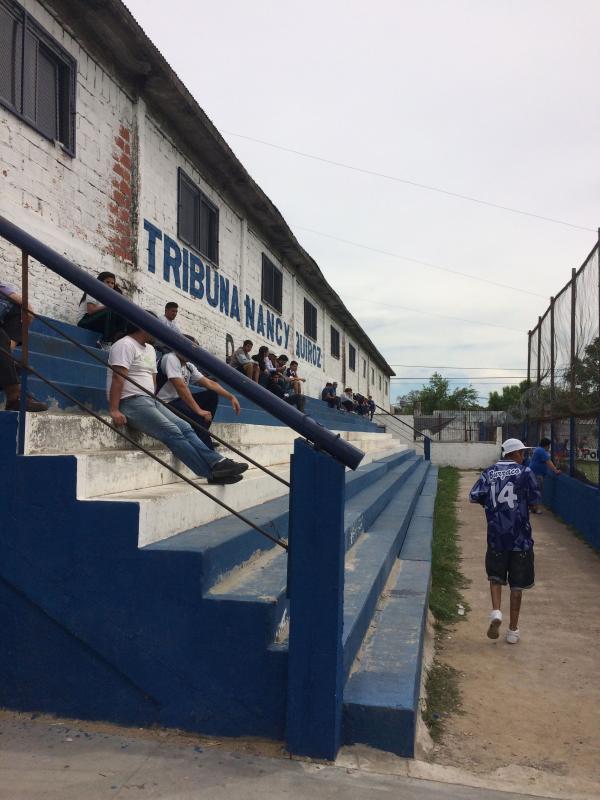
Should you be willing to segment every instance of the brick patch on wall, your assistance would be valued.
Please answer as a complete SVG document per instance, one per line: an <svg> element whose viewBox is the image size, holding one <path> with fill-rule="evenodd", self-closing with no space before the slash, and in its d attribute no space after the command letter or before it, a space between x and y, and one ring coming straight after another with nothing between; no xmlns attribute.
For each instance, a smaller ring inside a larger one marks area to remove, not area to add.
<svg viewBox="0 0 600 800"><path fill-rule="evenodd" d="M133 253L134 237L132 225L133 213L132 174L131 130L121 124L118 135L114 138L112 176L112 196L109 202L110 252L113 256L129 263L133 262Z"/></svg>

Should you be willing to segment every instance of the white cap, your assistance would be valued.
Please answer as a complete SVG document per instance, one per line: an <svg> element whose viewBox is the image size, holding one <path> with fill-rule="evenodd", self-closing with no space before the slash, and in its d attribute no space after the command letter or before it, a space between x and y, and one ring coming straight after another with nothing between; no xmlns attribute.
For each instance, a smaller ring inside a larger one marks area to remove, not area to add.
<svg viewBox="0 0 600 800"><path fill-rule="evenodd" d="M529 449L521 440L514 438L508 438L502 445L502 450L505 455L522 450Z"/></svg>

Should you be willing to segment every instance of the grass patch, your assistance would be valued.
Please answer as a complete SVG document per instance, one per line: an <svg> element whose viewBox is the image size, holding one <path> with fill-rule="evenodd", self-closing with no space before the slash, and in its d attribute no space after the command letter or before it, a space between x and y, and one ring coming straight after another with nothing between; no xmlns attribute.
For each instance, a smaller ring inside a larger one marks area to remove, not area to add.
<svg viewBox="0 0 600 800"><path fill-rule="evenodd" d="M433 741L438 742L443 734L445 719L452 713L461 713L461 698L458 679L458 671L451 666L441 663L436 660L429 671L426 683L426 689L427 703L422 715Z"/></svg>
<svg viewBox="0 0 600 800"><path fill-rule="evenodd" d="M461 592L468 584L460 570L460 552L458 542L458 529L459 525L456 507L459 483L459 471L452 467L443 467L439 469L437 493L434 512L432 554L432 581L429 604L430 608L438 623L446 624L458 621L465 618L458 614L458 605L462 605L466 611L468 607Z"/></svg>

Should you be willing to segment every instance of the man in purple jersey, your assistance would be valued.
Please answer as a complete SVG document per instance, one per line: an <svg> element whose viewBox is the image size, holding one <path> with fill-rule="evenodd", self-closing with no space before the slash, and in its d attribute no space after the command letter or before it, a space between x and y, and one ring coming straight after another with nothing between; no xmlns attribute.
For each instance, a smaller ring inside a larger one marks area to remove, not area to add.
<svg viewBox="0 0 600 800"><path fill-rule="evenodd" d="M484 506L487 520L487 549L485 561L487 575L490 582L492 609L487 635L490 639L497 639L502 621L501 602L502 586L508 582L510 587L510 622L506 637L507 643L516 644L520 638L518 623L523 590L534 586L534 558L529 511L530 507L536 510L541 498L536 479L530 468L522 466L527 448L519 439L510 438L502 446L504 458L485 470L471 490L469 500Z"/></svg>

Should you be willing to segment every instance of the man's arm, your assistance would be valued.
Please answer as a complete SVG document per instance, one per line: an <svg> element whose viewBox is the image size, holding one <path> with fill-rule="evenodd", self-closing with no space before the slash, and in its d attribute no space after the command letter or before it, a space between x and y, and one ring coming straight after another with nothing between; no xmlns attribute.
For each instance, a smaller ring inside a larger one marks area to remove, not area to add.
<svg viewBox="0 0 600 800"><path fill-rule="evenodd" d="M476 503L484 506L486 501L489 490L489 485L483 473L469 492L469 501L472 503Z"/></svg>
<svg viewBox="0 0 600 800"><path fill-rule="evenodd" d="M182 378L170 378L170 382L176 390L179 396L183 401L194 413L203 418L209 423L212 419L212 414L208 411L201 409L194 399L193 395Z"/></svg>
<svg viewBox="0 0 600 800"><path fill-rule="evenodd" d="M550 457L547 461L547 466L551 469L553 473L557 475L560 474L561 470L554 465L554 464Z"/></svg>
<svg viewBox="0 0 600 800"><path fill-rule="evenodd" d="M119 426L127 424L127 417L119 410L119 406L123 389L124 383L128 375L128 369L122 366L114 366L109 394L109 413L115 424Z"/></svg>
<svg viewBox="0 0 600 800"><path fill-rule="evenodd" d="M22 307L23 303L22 295L16 292L6 296L9 298L7 299ZM29 315L27 315L25 322L28 326L33 318ZM34 311L30 303L28 307L28 311Z"/></svg>
<svg viewBox="0 0 600 800"><path fill-rule="evenodd" d="M197 384L207 389L215 391L219 395L229 400L236 415L240 415L240 406L236 397L225 389L217 382L205 377L203 377L197 381Z"/></svg>

